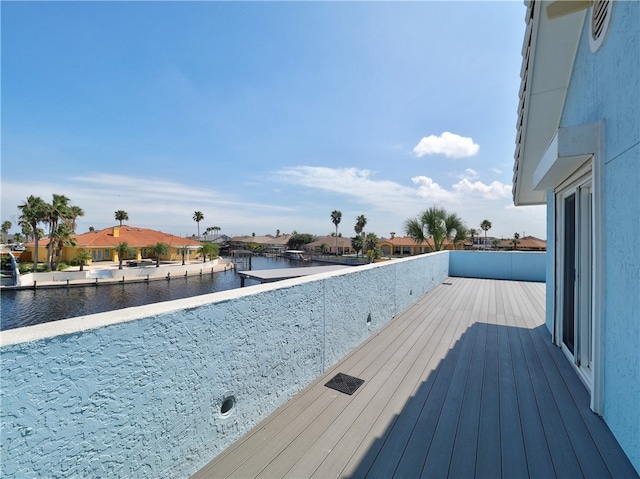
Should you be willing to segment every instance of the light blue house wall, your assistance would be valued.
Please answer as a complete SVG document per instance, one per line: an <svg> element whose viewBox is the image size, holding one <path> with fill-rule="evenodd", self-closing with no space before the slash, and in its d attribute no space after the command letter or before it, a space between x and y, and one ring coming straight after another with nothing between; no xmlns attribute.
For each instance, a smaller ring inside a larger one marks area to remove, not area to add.
<svg viewBox="0 0 640 479"><path fill-rule="evenodd" d="M554 315L553 317L555 294L555 250L556 246L554 241L555 235L555 196L553 191L547 191L547 208L546 212L547 232L546 271L546 290L545 323L549 331L553 336Z"/></svg>
<svg viewBox="0 0 640 479"><path fill-rule="evenodd" d="M604 205L604 224L594 225L605 231L604 366L604 418L638 472L640 468L640 252L637 240L640 236L640 10L638 2L619 1L614 4L608 36L599 50L592 54L589 45L589 21L585 22L581 37L561 120L561 127L593 123L603 121L605 130ZM553 272L548 278L547 298L553 298ZM548 238L553 238L553 222L551 217L549 224ZM552 199L548 203L548 211L553 211ZM548 305L547 315L554 311ZM548 248L553 248L553 242L549 241Z"/></svg>

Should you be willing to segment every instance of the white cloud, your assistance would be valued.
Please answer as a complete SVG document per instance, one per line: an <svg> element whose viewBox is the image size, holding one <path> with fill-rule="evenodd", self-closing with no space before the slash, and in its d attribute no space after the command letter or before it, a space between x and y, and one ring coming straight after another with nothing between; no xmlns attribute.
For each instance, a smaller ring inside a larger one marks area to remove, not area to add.
<svg viewBox="0 0 640 479"><path fill-rule="evenodd" d="M492 182L491 184L487 185L479 181L471 182L465 178L452 187L457 194L461 196L470 196L493 200L507 198L511 196L512 189L511 185L506 185L497 181Z"/></svg>
<svg viewBox="0 0 640 479"><path fill-rule="evenodd" d="M401 234L404 221L425 208L435 204L457 212L472 226L477 227L484 218L488 218L495 224L492 233L498 236L511 234L513 230L524 229L544 238L544 207L538 207L525 216L511 213L511 186L495 181L489 184L472 180L480 173L470 169L464 172L463 179L448 187L438 184L434 179L427 176L418 176L411 178L412 185L404 185L393 181L376 179L376 172L354 168L338 168L298 166L281 169L275 172L272 178L275 182L312 188L319 192L329 193L327 197L303 194L333 208L335 204L347 216L351 210L356 214L365 213L373 231L383 234L388 231L395 231ZM350 200L356 201L352 206Z"/></svg>
<svg viewBox="0 0 640 479"><path fill-rule="evenodd" d="M353 168L337 168L302 166L284 168L277 171L273 178L276 182L294 184L352 196L370 204L381 205L392 203L398 198L405 198L412 195L413 190L393 181L374 179L372 171Z"/></svg>
<svg viewBox="0 0 640 479"><path fill-rule="evenodd" d="M189 184L145 177L133 177L101 173L94 173L48 182L14 182L2 180L2 215L17 225L18 207L30 193L50 202L52 193L63 194L71 199L72 204L79 206L85 211L85 216L78 219L78 232L85 232L91 225L98 229L115 225L114 212L120 209L127 211L131 225L160 230L179 235L195 233L197 227L192 217L195 210L204 212L206 226L220 225L223 233L246 232L245 228L255 228L269 221L277 225L276 218L295 212L293 207L264 202L243 201L233 195L212 189L194 187Z"/></svg>
<svg viewBox="0 0 640 479"><path fill-rule="evenodd" d="M490 184L485 184L480 181L471 181L467 178L479 175L476 171L471 169L465 170L466 176L448 189L442 186L428 176L418 176L411 178L414 187L387 180L376 180L372 171L353 168L337 168L302 166L279 169L272 178L279 183L288 183L345 195L355 198L362 202L384 210L397 208L399 204L415 203L418 199L420 203L459 204L469 198L489 200L498 200L511 198L511 186L495 181Z"/></svg>
<svg viewBox="0 0 640 479"><path fill-rule="evenodd" d="M455 195L451 192L444 189L437 183L430 178L425 176L418 176L411 179L413 183L418 186L417 193L418 196L430 202L440 203L445 202L456 202Z"/></svg>
<svg viewBox="0 0 640 479"><path fill-rule="evenodd" d="M431 135L427 137L423 137L418 144L414 147L413 151L418 158L426 155L443 154L447 157L452 158L461 158L473 156L477 154L479 150L479 145L475 143L471 137L465 137L449 132L444 132L439 136Z"/></svg>

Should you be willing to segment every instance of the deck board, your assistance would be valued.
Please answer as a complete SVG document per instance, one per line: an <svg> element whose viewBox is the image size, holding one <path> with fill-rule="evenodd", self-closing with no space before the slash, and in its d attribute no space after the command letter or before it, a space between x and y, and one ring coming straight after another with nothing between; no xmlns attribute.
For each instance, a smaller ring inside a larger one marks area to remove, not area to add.
<svg viewBox="0 0 640 479"><path fill-rule="evenodd" d="M589 410L589 395L560 349L553 345L544 324L545 284L461 278L450 278L423 297L195 474L192 478L249 477L473 477L638 477L602 419ZM366 380L351 397L323 386L338 371Z"/></svg>

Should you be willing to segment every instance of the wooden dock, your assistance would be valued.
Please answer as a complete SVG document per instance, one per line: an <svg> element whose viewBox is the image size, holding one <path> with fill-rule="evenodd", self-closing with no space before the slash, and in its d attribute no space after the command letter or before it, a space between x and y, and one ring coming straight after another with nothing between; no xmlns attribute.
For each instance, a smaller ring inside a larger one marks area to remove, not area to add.
<svg viewBox="0 0 640 479"><path fill-rule="evenodd" d="M394 477L485 477L489 478L552 477L634 478L638 476L602 419L590 411L587 391L560 350L552 344L544 322L545 284L460 278L449 278L394 320L195 474L192 478L307 477L389 478ZM344 394L323 385L339 371L366 381L353 395Z"/></svg>

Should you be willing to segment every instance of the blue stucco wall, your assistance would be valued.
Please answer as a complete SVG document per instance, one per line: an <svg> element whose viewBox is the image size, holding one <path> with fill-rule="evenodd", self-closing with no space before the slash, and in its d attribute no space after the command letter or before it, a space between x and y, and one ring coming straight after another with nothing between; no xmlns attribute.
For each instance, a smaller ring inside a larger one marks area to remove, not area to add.
<svg viewBox="0 0 640 479"><path fill-rule="evenodd" d="M508 252L450 251L450 275L463 277L544 282L546 277L546 252L520 252L516 251Z"/></svg>
<svg viewBox="0 0 640 479"><path fill-rule="evenodd" d="M605 126L604 209L604 224L594 226L605 231L604 357L604 418L636 469L640 472L640 347L640 252L636 239L640 237L640 197L637 189L640 182L640 2L614 2L609 33L602 47L595 53L590 52L588 40L588 21L584 26L565 104L560 126L570 126L603 121Z"/></svg>
<svg viewBox="0 0 640 479"><path fill-rule="evenodd" d="M2 477L91 477L182 478L194 472L443 279L449 274L449 255L445 252L360 267L340 272L134 308L2 332L0 400L0 445ZM227 417L220 414L221 403L228 396L236 397L236 406Z"/></svg>
<svg viewBox="0 0 640 479"><path fill-rule="evenodd" d="M553 191L547 191L547 207L546 212L547 234L546 279L546 293L545 322L546 326L553 337L553 331L555 296L555 205L555 196Z"/></svg>

